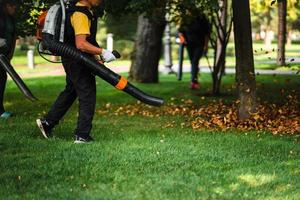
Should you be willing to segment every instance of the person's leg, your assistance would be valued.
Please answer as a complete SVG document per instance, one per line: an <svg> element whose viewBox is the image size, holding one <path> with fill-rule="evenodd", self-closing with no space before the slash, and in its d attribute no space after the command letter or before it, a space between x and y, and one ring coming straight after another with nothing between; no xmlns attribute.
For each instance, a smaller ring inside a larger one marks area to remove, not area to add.
<svg viewBox="0 0 300 200"><path fill-rule="evenodd" d="M69 77L67 75L66 80L66 86L65 88L60 94L55 101L47 115L45 117L51 124L56 125L58 124L60 119L62 118L72 105L75 100L76 100L77 96L76 92L71 81Z"/></svg>
<svg viewBox="0 0 300 200"><path fill-rule="evenodd" d="M199 45L200 46L195 46L193 50L192 67L192 82L198 83L199 66L199 62L201 57L203 53L203 48Z"/></svg>
<svg viewBox="0 0 300 200"><path fill-rule="evenodd" d="M196 53L197 47L193 44L189 44L187 48L190 60L191 66L191 81L192 83L196 83L198 82L197 80L198 76L197 78L197 72L198 74L199 70L196 59L196 55L197 51Z"/></svg>
<svg viewBox="0 0 300 200"><path fill-rule="evenodd" d="M186 46L187 48L186 47L188 54L191 65L191 76L192 74L192 63L194 52L194 48L191 44Z"/></svg>
<svg viewBox="0 0 300 200"><path fill-rule="evenodd" d="M55 101L47 115L44 117L45 119L48 123L51 128L52 128L59 123L59 121L65 114L72 105L75 100L76 100L77 96L72 80L74 75L71 72L70 68L72 64L73 63L63 63L64 68L66 73L66 86L65 88L60 94Z"/></svg>
<svg viewBox="0 0 300 200"><path fill-rule="evenodd" d="M5 112L4 105L3 106L4 101L3 103L4 99L4 93L6 85L7 78L7 74L5 70L1 67L0 68L0 115Z"/></svg>
<svg viewBox="0 0 300 200"><path fill-rule="evenodd" d="M80 75L78 79L74 85L78 96L79 104L79 113L77 127L75 131L75 135L84 138L90 138L89 134L92 128L92 122L95 110L96 98L96 87L95 76L91 74L91 72L83 65L81 68Z"/></svg>

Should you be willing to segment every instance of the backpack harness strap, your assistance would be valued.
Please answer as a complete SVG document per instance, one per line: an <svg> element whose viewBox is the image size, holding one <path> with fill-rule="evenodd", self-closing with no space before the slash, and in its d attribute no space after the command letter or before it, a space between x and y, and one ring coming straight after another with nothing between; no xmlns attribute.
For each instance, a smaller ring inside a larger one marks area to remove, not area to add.
<svg viewBox="0 0 300 200"><path fill-rule="evenodd" d="M68 7L67 12L70 16L71 15L75 12L80 12L84 14L91 20L95 17L94 16L90 11L88 8L89 7L81 6L73 6L69 8Z"/></svg>

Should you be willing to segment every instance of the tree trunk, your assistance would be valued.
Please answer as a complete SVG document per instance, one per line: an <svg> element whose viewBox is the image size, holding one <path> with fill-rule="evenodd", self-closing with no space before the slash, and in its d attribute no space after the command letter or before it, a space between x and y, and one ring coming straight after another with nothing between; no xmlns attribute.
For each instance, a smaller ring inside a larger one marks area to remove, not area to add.
<svg viewBox="0 0 300 200"><path fill-rule="evenodd" d="M219 12L219 13L216 14L220 16L220 20L217 25L218 25L217 30L219 33L217 38L216 49L216 54L214 64L214 69L212 74L213 78L213 95L219 95L220 93L221 80L223 75L225 71L226 53L226 48L227 44L226 37L227 39L227 34L231 34L227 32L227 0L220 0L220 4L221 8Z"/></svg>
<svg viewBox="0 0 300 200"><path fill-rule="evenodd" d="M238 115L240 120L243 120L249 118L251 113L256 112L256 86L254 69L253 52L251 32L251 25L249 4L249 0L233 0L233 11L234 33L235 44L236 60L236 76L237 86L239 94L239 99L240 101Z"/></svg>
<svg viewBox="0 0 300 200"><path fill-rule="evenodd" d="M214 66L213 77L213 95L220 95L221 82L223 74L224 74L225 70L225 62L226 46L224 43L223 46L216 48L221 48L220 50L221 52L220 57L217 57L216 65Z"/></svg>
<svg viewBox="0 0 300 200"><path fill-rule="evenodd" d="M285 0L281 0L283 1L278 1L278 49L277 60L277 64L280 66L285 66L285 52L286 34L286 24L287 6L287 1Z"/></svg>
<svg viewBox="0 0 300 200"><path fill-rule="evenodd" d="M138 19L138 24L137 37L130 71L129 78L139 82L146 83L154 83L158 82L158 70L159 60L161 55L162 43L162 38L165 27L165 14L164 9L158 9L152 13L155 13L155 17L148 18L145 14L140 15Z"/></svg>

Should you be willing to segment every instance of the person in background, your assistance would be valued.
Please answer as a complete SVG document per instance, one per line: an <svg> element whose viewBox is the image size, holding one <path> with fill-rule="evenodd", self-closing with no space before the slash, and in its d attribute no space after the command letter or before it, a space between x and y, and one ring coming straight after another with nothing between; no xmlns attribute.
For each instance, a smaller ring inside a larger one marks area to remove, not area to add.
<svg viewBox="0 0 300 200"><path fill-rule="evenodd" d="M9 61L12 59L15 47L16 39L16 32L14 15L15 15L17 7L17 5L16 1L12 0L0 0L0 54L2 54L7 57ZM7 74L5 70L1 67L0 68L0 118L2 118L6 119L10 117L11 117L12 113L7 111L6 112L3 103L4 105L4 95L7 79Z"/></svg>
<svg viewBox="0 0 300 200"><path fill-rule="evenodd" d="M194 12L189 16L185 17L186 19L181 22L179 29L179 37L184 43L186 45L191 64L191 78L190 89L199 89L200 87L198 78L199 68L199 62L202 56L207 53L208 49L208 45L210 32L210 25L208 20L205 15Z"/></svg>

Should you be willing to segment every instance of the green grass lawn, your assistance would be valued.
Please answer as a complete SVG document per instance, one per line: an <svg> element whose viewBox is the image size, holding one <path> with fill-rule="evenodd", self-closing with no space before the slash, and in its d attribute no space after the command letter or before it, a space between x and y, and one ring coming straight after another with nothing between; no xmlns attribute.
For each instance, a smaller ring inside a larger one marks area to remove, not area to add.
<svg viewBox="0 0 300 200"><path fill-rule="evenodd" d="M253 53L255 68L258 69L275 69L279 67L276 63L277 57L277 44L273 43L270 48L271 49L266 49L264 44L262 43L256 42L254 43L253 44ZM287 66L291 69L300 69L300 63L298 62L291 62L292 59L299 58L300 56L300 45L298 44L293 44L291 45L286 45L286 50L285 54L286 58L286 62ZM235 51L234 42L233 44L232 42L228 44L227 51L226 62L228 67L234 67L235 65L235 59L234 55Z"/></svg>
<svg viewBox="0 0 300 200"><path fill-rule="evenodd" d="M95 115L92 135L97 141L91 144L73 145L73 131L76 125L78 103L74 104L70 111L55 130L55 137L50 140L43 139L35 124L35 119L45 114L58 94L64 87L64 77L41 78L27 79L25 81L39 99L35 104L24 99L12 81L8 81L6 100L6 107L16 115L7 121L0 121L0 199L161 199L268 199L300 199L300 150L299 135L289 136L274 136L267 132L241 132L234 130L225 132L206 130L200 130L196 131L188 127L180 127L185 118L179 116L161 115L156 117L117 115L110 113L104 114L99 112L109 104L117 108L129 104L137 103L129 95L115 90L106 83L98 79L97 84L97 111ZM200 102L200 96L206 95L211 85L210 75L201 75L202 90L198 92L192 92L187 89L189 76L185 74L183 82L178 82L174 76L161 76L160 84L134 84L151 94L163 97L168 102L171 98L182 99L191 99L197 104L206 104L217 98L208 96ZM258 95L263 101L267 99L271 103L284 103L280 92L283 88L287 94L293 90L297 92L299 100L299 76L267 76L259 75L256 80L263 86L258 88ZM224 79L223 91L227 92L221 97L229 102L236 99L236 91L231 89L235 78L231 75L226 75ZM175 127L165 127L168 122L175 122Z"/></svg>

